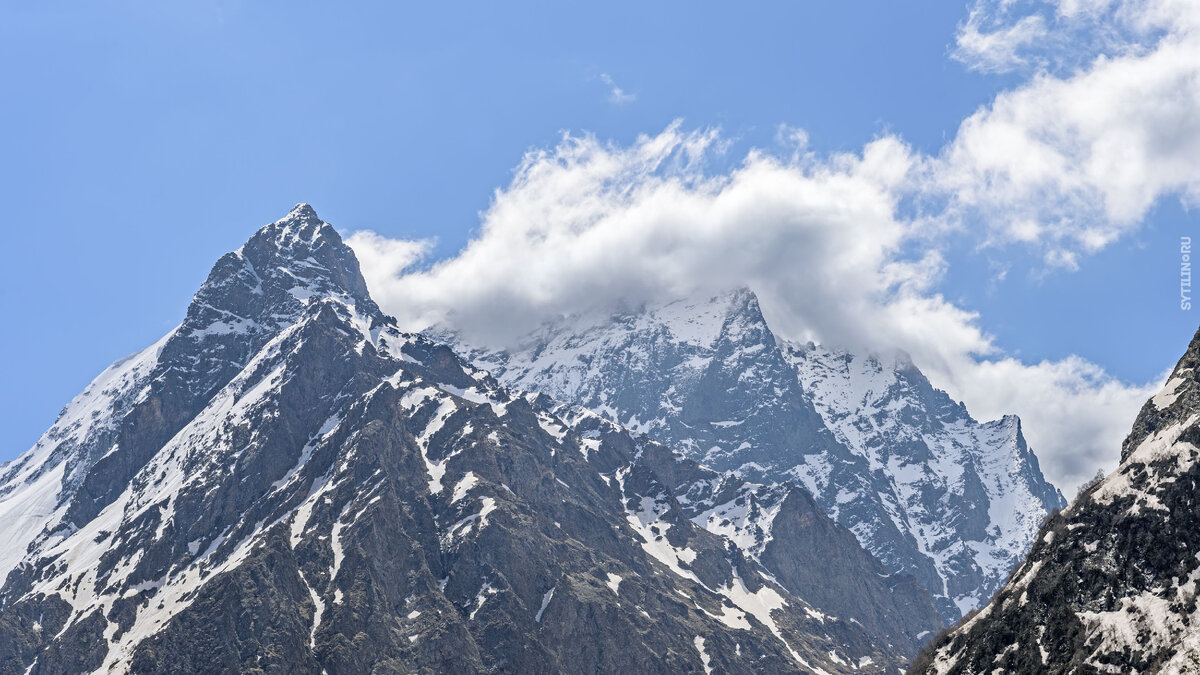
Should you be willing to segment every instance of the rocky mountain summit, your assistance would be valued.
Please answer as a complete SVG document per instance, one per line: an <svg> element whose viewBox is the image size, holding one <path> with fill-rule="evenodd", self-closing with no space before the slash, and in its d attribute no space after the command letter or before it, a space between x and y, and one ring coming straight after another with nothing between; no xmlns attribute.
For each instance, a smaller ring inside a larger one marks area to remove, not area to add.
<svg viewBox="0 0 1200 675"><path fill-rule="evenodd" d="M1025 554L1044 515L1064 504L1061 494L1044 478L1014 416L982 424L929 382L904 354L858 355L814 345L793 344L775 337L751 291L745 290L651 306L609 317L570 317L543 327L512 348L477 345L449 332L441 334L477 365L508 385L578 404L661 441L714 470L735 472L746 479L769 486L795 482L805 487L822 511L846 527L889 573L914 577L931 595L947 623L985 602Z"/></svg>
<svg viewBox="0 0 1200 675"><path fill-rule="evenodd" d="M907 593L920 613L920 587L890 577L801 491L714 471L585 408L510 389L429 338L399 331L370 298L352 253L308 205L300 205L218 261L178 327L146 350L112 365L68 405L36 446L0 471L0 673L159 672L359 673L374 672L895 672L913 635L880 627ZM857 575L869 588L844 609L872 623L820 610ZM803 558L827 553L824 576ZM812 411L797 424L814 429L821 419ZM820 441L838 447L832 431Z"/></svg>
<svg viewBox="0 0 1200 675"><path fill-rule="evenodd" d="M1046 520L1027 559L986 607L929 646L913 668L914 672L947 673L1022 672L1074 673L1135 672L1200 673L1200 619L1197 584L1200 580L1200 511L1196 503L1200 482L1200 341L1198 332L1162 390L1144 405L1122 447L1122 461L1112 474L1085 489L1070 506Z"/></svg>

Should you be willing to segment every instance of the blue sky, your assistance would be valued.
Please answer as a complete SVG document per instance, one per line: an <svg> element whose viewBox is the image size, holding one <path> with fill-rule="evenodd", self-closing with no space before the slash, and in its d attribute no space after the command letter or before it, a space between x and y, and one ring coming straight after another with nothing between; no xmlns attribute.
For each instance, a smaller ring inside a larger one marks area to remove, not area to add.
<svg viewBox="0 0 1200 675"><path fill-rule="evenodd" d="M364 229L395 239L437 239L424 263L454 256L481 229L481 217L531 148L554 148L565 130L625 146L680 121L684 130L717 128L729 146L708 170L717 173L738 166L751 148L776 146L781 125L803 129L814 154L857 153L880 136L901 138L917 155L935 156L954 139L962 121L1002 92L1022 87L1034 76L1027 70L981 67L955 54L972 6L929 2L919 8L883 1L851 3L778 3L735 8L727 3L607 3L589 8L549 3L489 3L413 7L390 3L358 3L353 7L313 3L9 3L0 9L0 65L6 90L0 108L0 153L9 257L0 271L0 312L6 317L1 346L12 357L0 400L5 439L0 461L30 447L63 405L109 362L148 344L175 325L215 259L302 200L345 232ZM1121 382L1140 385L1157 377L1178 357L1197 325L1193 314L1178 309L1178 236L1199 233L1196 216L1167 193L1115 239L1079 258L1077 269L1046 264L1045 249L1027 241L989 247L967 231L938 239L945 271L931 290L969 313L1005 354L1030 364L1078 355Z"/></svg>

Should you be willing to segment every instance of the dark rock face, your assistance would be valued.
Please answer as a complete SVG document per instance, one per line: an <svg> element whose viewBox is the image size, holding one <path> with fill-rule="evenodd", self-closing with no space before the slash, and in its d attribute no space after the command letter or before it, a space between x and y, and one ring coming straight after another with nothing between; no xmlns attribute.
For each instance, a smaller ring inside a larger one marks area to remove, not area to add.
<svg viewBox="0 0 1200 675"><path fill-rule="evenodd" d="M702 509L756 497L761 487L727 479L587 411L512 392L425 337L399 332L368 298L354 258L333 231L303 204L218 262L180 327L151 348L112 367L70 405L37 447L0 472L0 533L18 548L2 557L7 578L0 588L0 673L147 672L365 673L370 672L883 672L903 664L900 655L854 622L826 614L773 578L729 537L694 524Z"/></svg>
<svg viewBox="0 0 1200 675"><path fill-rule="evenodd" d="M1200 336L1198 332L1162 391L1145 404L1122 448L1122 461L1114 473L1083 491L1069 507L1047 519L1028 558L986 607L954 630L936 639L913 665L913 672L980 673L1001 669L1010 672L1200 672L1200 632L1197 628L1197 584L1200 580L1200 512L1195 504L1200 484Z"/></svg>
<svg viewBox="0 0 1200 675"><path fill-rule="evenodd" d="M679 301L612 317L572 319L544 327L513 349L470 346L462 336L439 334L506 384L578 404L659 440L710 467L769 485L794 482L804 486L824 512L846 528L890 573L912 577L930 592L943 619L950 622L986 601L1028 549L1044 515L1064 503L1058 491L1045 480L1014 416L982 425L938 389L902 354L862 356L779 340L771 331L752 292L744 289L715 297ZM898 616L910 636L939 629L923 612L906 612L914 585L896 580L887 583L900 591L889 618L878 623L894 625ZM872 592L854 607L867 608L881 600Z"/></svg>
<svg viewBox="0 0 1200 675"><path fill-rule="evenodd" d="M380 314L366 291L356 260L332 227L320 221L309 205L299 204L283 219L264 227L239 250L221 257L196 295L182 324L154 345L111 366L62 411L57 422L29 453L0 468L0 519L7 524L0 532L0 578L6 575L43 528L76 528L93 518L119 495L155 452L200 411L270 339L299 319L309 297L332 297L369 315Z"/></svg>
<svg viewBox="0 0 1200 675"><path fill-rule="evenodd" d="M763 548L759 561L785 586L817 607L836 616L856 619L880 642L911 655L942 623L928 592L912 577L905 575L890 575L880 562L859 546L853 534L826 516L809 494L801 488L789 491L772 524L773 537Z"/></svg>

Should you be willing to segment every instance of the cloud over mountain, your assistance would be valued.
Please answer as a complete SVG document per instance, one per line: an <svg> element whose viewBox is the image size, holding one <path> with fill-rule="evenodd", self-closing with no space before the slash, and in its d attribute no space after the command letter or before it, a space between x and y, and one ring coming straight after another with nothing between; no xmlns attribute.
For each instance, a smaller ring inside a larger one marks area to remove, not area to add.
<svg viewBox="0 0 1200 675"><path fill-rule="evenodd" d="M970 63L984 47L1027 70L1027 78L963 120L955 136L938 152L924 155L895 134L881 135L856 152L821 155L806 148L803 133L786 134L797 146L752 150L726 170L729 141L715 129L686 129L680 122L622 147L588 135L566 134L555 147L528 152L508 186L496 191L475 238L455 256L420 266L424 246L360 231L350 237L376 297L410 329L443 322L503 344L555 315L615 308L743 285L756 289L773 324L786 336L859 349L905 349L930 377L985 418L1019 413L1050 477L1067 490L1115 458L1120 438L1141 403L1158 382L1125 384L1079 356L1028 364L1006 351L981 327L977 314L942 295L947 238L958 235L1007 255L1033 256L1048 268L1076 269L1092 254L1138 228L1147 212L1163 197L1193 202L1200 192L1200 7L1195 1L1031 5L1026 11L980 2L961 29L956 57ZM1044 40L1026 40L1031 26L1047 33ZM1091 40L1067 40L1079 32Z"/></svg>

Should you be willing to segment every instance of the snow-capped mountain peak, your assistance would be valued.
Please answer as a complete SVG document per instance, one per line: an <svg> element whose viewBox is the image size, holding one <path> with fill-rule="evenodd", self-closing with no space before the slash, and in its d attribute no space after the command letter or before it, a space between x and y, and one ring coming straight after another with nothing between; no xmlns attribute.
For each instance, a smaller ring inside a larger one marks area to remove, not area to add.
<svg viewBox="0 0 1200 675"><path fill-rule="evenodd" d="M1044 514L1063 504L1060 493L1045 480L1014 416L980 425L963 406L932 386L908 356L899 350L867 355L779 340L768 325L752 290L740 289L727 293L653 305L597 323L561 322L541 328L515 350L457 344L464 353L507 384L577 403L676 447L716 470L732 470L757 482L801 481L825 511L849 528L890 571L913 575L934 594L947 621L983 603L1025 552Z"/></svg>
<svg viewBox="0 0 1200 675"><path fill-rule="evenodd" d="M175 434L207 401L245 367L250 358L283 330L297 322L309 304L320 299L342 303L369 322L383 321L383 315L369 296L355 257L332 227L321 221L307 204L299 204L283 218L258 230L241 248L219 259L191 302L182 323L151 346L110 366L62 411L58 419L29 453L0 469L0 516L12 525L4 529L7 544L0 556L0 579L9 572L43 530L79 526L99 513L148 460L150 451Z"/></svg>

